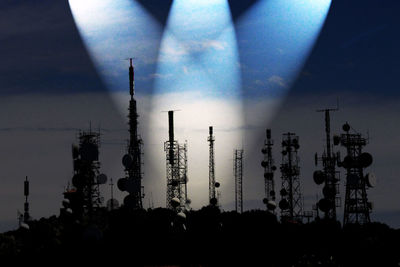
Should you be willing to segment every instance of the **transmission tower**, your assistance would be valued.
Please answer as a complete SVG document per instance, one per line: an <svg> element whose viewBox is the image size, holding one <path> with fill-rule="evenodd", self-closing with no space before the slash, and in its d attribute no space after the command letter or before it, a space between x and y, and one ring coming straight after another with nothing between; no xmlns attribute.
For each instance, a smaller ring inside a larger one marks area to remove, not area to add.
<svg viewBox="0 0 400 267"><path fill-rule="evenodd" d="M132 59L130 59L129 76L130 97L129 108L129 131L130 135L127 150L127 154L124 155L122 159L123 166L125 167L125 178L119 179L117 184L119 189L122 191L126 191L129 193L124 200L124 205L133 209L142 209L143 205L142 201L144 197L143 187L141 183L142 179L142 145L143 143L141 138L138 134L138 117L136 100L134 98L135 91L134 82L134 69L132 63Z"/></svg>
<svg viewBox="0 0 400 267"><path fill-rule="evenodd" d="M267 128L266 133L266 139L264 143L264 148L263 146L262 151L264 158L261 164L264 169L265 196L263 202L267 207L269 211L274 213L276 206L276 201L275 203L276 198L275 187L274 176L274 172L276 169L272 155L272 151L273 141L271 138L271 130Z"/></svg>
<svg viewBox="0 0 400 267"><path fill-rule="evenodd" d="M182 210L186 209L186 205L190 203L187 197L187 184L188 180L187 173L187 143L179 144L174 138L174 124L173 115L174 111L168 111L169 125L169 140L164 143L164 150L166 154L167 194L166 204L167 208L172 209L178 208Z"/></svg>
<svg viewBox="0 0 400 267"><path fill-rule="evenodd" d="M235 206L236 212L238 212L242 213L243 211L243 182L242 184L243 176L243 158L244 150L242 149L235 149L234 152L234 167L235 187Z"/></svg>
<svg viewBox="0 0 400 267"><path fill-rule="evenodd" d="M282 176L282 188L280 192L281 198L279 205L281 212L281 221L295 221L302 222L302 199L301 194L299 174L300 174L299 159L297 155L297 152L299 148L299 138L293 133L283 133L282 150L282 163L280 168Z"/></svg>
<svg viewBox="0 0 400 267"><path fill-rule="evenodd" d="M211 125L209 128L209 136L207 140L209 143L209 201L210 205L214 205L214 206L218 205L218 203L219 197L217 193L217 189L220 185L219 182L216 182L215 177L215 165L214 150L214 146L215 138L213 135L213 128Z"/></svg>
<svg viewBox="0 0 400 267"><path fill-rule="evenodd" d="M351 223L365 224L370 222L370 213L372 209L372 203L368 201L367 194L367 187L374 187L376 184L376 177L372 174L367 174L364 178L363 169L371 165L373 160L372 156L368 153L362 152L363 147L367 145L367 140L358 133L350 133L350 126L347 122L343 127L344 134L339 137L334 138L334 142L341 145L347 149L347 156L337 165L339 165L346 169L346 190L343 225Z"/></svg>
<svg viewBox="0 0 400 267"><path fill-rule="evenodd" d="M323 189L323 193L324 197L319 201L317 205L320 210L324 212L324 219L336 221L337 217L336 212L336 208L341 206L339 187L340 176L340 172L335 169L338 156L332 152L331 142L330 123L330 111L338 111L337 107L336 109L329 109L319 110L316 112L324 112L325 116L326 149L320 158L316 153L315 156L315 164L317 167L318 161L322 161L323 170L318 170L314 172L313 177L315 183L319 185L325 183Z"/></svg>

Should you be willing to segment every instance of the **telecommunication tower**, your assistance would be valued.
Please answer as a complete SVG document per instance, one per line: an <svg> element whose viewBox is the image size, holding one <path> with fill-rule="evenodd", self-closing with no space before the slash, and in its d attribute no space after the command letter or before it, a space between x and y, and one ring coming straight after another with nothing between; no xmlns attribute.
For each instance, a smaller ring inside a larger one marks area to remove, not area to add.
<svg viewBox="0 0 400 267"><path fill-rule="evenodd" d="M23 222L26 223L30 220L29 207L28 197L29 195L29 183L28 178L26 175L26 180L24 182L24 192L25 200L24 207Z"/></svg>
<svg viewBox="0 0 400 267"><path fill-rule="evenodd" d="M144 196L142 181L142 145L143 143L141 138L138 134L138 120L137 105L134 96L135 92L134 79L134 68L132 64L132 58L130 59L129 76L130 99L129 106L129 116L128 114L129 122L129 133L130 133L127 150L127 154L124 155L122 159L122 163L125 169L125 178L118 179L117 186L122 191L126 191L129 193L124 199L124 205L131 209L142 209L143 205L142 201Z"/></svg>
<svg viewBox="0 0 400 267"><path fill-rule="evenodd" d="M173 115L174 111L168 111L169 131L169 140L164 143L164 150L166 153L167 195L166 204L167 208L172 209L184 210L189 203L187 196L187 184L188 180L187 175L187 141L183 144L179 144L174 138L174 119Z"/></svg>
<svg viewBox="0 0 400 267"><path fill-rule="evenodd" d="M281 221L294 221L301 222L303 213L302 210L302 201L300 184L299 173L300 175L299 159L297 152L299 148L299 138L293 133L288 132L288 133L283 134L282 149L282 163L280 168L282 177L282 187L280 192L281 198L279 203L279 207L281 210Z"/></svg>
<svg viewBox="0 0 400 267"><path fill-rule="evenodd" d="M271 138L271 130L267 128L266 133L266 139L264 143L264 147L262 149L262 154L265 156L261 164L264 169L265 196L263 203L267 206L267 210L274 213L277 205L276 204L275 182L274 181L274 172L276 169L272 155L272 151L273 141Z"/></svg>
<svg viewBox="0 0 400 267"><path fill-rule="evenodd" d="M242 213L243 211L243 158L244 150L242 149L235 149L234 152L234 168L235 188L235 206L236 212L238 212Z"/></svg>
<svg viewBox="0 0 400 267"><path fill-rule="evenodd" d="M218 205L218 202L219 198L217 193L217 189L220 185L220 183L215 181L215 165L214 150L214 146L215 138L213 135L213 128L211 125L209 128L209 136L207 140L209 143L209 203L214 206Z"/></svg>
<svg viewBox="0 0 400 267"><path fill-rule="evenodd" d="M342 128L345 133L334 137L335 146L339 144L347 149L347 154L343 160L338 162L338 165L346 169L346 187L344 213L343 224L345 225L350 223L365 224L370 222L370 213L372 209L372 203L368 201L367 194L367 187L370 188L376 186L376 177L371 172L364 177L363 170L372 164L373 159L370 153L361 152L363 148L368 142L368 140L358 133L350 133L351 126L347 123L345 123Z"/></svg>
<svg viewBox="0 0 400 267"><path fill-rule="evenodd" d="M79 146L73 145L72 148L73 163L74 175L72 179L73 189L69 189L63 194L66 200L62 203L67 210L71 210L79 219L83 216L87 216L91 218L95 209L99 208L103 200L100 194L99 185L107 183L107 176L104 174L100 174L99 150L100 138L100 133L94 132L90 129L87 133L83 131L79 133Z"/></svg>
<svg viewBox="0 0 400 267"><path fill-rule="evenodd" d="M323 170L318 170L314 172L313 177L315 183L319 185L324 183L323 192L324 198L319 200L317 206L320 210L324 212L324 219L336 221L337 217L336 212L336 208L341 206L339 187L340 176L340 172L336 170L336 163L338 159L338 155L332 152L331 141L330 118L330 111L336 111L339 109L335 109L326 109L316 111L318 112L324 112L325 116L326 149L323 153L321 157L318 157L318 154L315 154L315 164L317 167L318 161L322 161Z"/></svg>

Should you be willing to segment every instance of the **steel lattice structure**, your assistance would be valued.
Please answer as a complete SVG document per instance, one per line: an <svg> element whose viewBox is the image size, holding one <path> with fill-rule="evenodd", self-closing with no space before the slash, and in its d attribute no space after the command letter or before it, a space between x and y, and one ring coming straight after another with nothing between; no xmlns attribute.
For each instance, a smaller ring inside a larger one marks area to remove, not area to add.
<svg viewBox="0 0 400 267"><path fill-rule="evenodd" d="M240 212L241 214L243 211L243 158L244 150L242 149L238 149L234 150L234 168L235 188L235 206L236 212Z"/></svg>
<svg viewBox="0 0 400 267"><path fill-rule="evenodd" d="M361 152L363 148L367 143L367 139L363 138L360 133L350 134L350 127L347 123L343 126L343 130L347 133L340 135L340 144L345 147L347 151L347 155L340 164L346 169L346 187L345 200L343 224L345 225L351 223L365 224L370 222L370 212L372 208L372 204L368 201L366 189L368 180L364 176L363 169L369 166L372 162L372 157L370 154Z"/></svg>
<svg viewBox="0 0 400 267"><path fill-rule="evenodd" d="M264 169L264 173L265 197L263 201L269 211L273 212L276 208L276 204L275 200L276 200L275 186L274 175L274 171L276 170L276 166L274 166L274 161L272 155L272 151L273 141L271 138L271 130L267 128L266 133L266 139L262 151L264 158L261 164Z"/></svg>
<svg viewBox="0 0 400 267"><path fill-rule="evenodd" d="M187 142L180 144L174 140L173 119L173 111L168 111L169 121L169 140L164 143L164 150L166 153L166 168L167 184L166 203L166 207L170 209L174 209L173 200L176 197L179 201L179 206L181 210L186 208L186 204L188 203L187 194L187 184L188 180L187 173Z"/></svg>
<svg viewBox="0 0 400 267"><path fill-rule="evenodd" d="M214 146L215 138L213 135L213 128L211 125L209 128L209 136L207 140L209 143L209 203L213 205L217 205L218 201L216 193L216 189L215 182L216 184L215 177L215 172L214 151Z"/></svg>
<svg viewBox="0 0 400 267"><path fill-rule="evenodd" d="M297 153L298 148L299 150L299 138L293 133L285 133L282 143L282 163L280 168L282 176L282 188L280 192L281 198L279 205L281 212L281 221L302 221L303 211L300 183L299 174L300 174L299 159Z"/></svg>

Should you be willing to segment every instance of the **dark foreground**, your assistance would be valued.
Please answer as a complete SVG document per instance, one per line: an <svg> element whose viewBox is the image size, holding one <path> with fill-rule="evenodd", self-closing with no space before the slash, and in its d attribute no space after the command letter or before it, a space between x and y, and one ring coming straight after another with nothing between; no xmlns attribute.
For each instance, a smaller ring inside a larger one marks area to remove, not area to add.
<svg viewBox="0 0 400 267"><path fill-rule="evenodd" d="M400 258L400 230L394 230L381 223L374 223L362 226L350 225L343 228L337 223L320 221L307 224L286 223L282 224L277 222L275 216L263 211L252 211L241 214L234 212L221 212L217 209L208 207L200 210L187 212L186 219L176 216L174 212L164 209L131 212L121 209L110 212L100 211L91 222L77 223L76 219L65 215L29 222L30 230L22 229L0 234L0 259L32 260L47 259L51 256L62 260L82 259L90 259L97 262L114 260L128 262L130 266L140 265L145 266L164 266L168 265L185 266L306 266L399 266Z"/></svg>

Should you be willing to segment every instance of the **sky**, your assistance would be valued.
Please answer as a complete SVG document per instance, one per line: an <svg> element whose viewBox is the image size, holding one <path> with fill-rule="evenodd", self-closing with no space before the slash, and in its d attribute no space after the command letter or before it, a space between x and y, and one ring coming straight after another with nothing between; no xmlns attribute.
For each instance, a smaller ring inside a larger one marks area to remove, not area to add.
<svg viewBox="0 0 400 267"><path fill-rule="evenodd" d="M145 208L151 201L156 206L165 206L165 155L162 144L167 138L167 115L161 111L175 109L176 135L179 142L188 141L189 193L194 210L208 203L208 126L213 125L216 139L216 177L221 183L221 202L223 210L231 210L234 206L232 163L233 149L243 147L245 151L244 209L263 208L263 176L261 148L266 127L271 127L275 144L274 149L275 162L280 162L280 141L284 132L296 132L300 137L301 180L306 210L310 210L322 188L312 182L314 152L323 152L324 138L323 115L314 110L335 106L339 98L339 111L332 115L332 132L340 133L342 124L347 121L358 131L370 135L370 144L364 149L374 155L374 164L367 170L378 176L378 186L368 191L368 196L374 203L373 220L382 221L394 227L400 227L399 188L397 178L400 166L397 153L399 101L398 80L400 69L398 64L400 39L397 33L399 22L395 12L400 4L394 0L372 1L283 0L235 1L210 0L206 1L141 1L127 0L81 1L5 1L0 2L0 89L2 160L0 195L0 231L16 228L16 212L23 209L22 183L27 174L31 181L31 212L34 218L58 214L62 199L62 191L72 177L71 143L76 143L77 132L90 126L101 129L101 155L102 171L115 180L123 176L121 159L126 147L128 91L127 58L134 57L136 90L139 110L140 132L144 141L144 164ZM101 188L106 201L110 197L109 188ZM115 192L121 203L125 193Z"/></svg>

